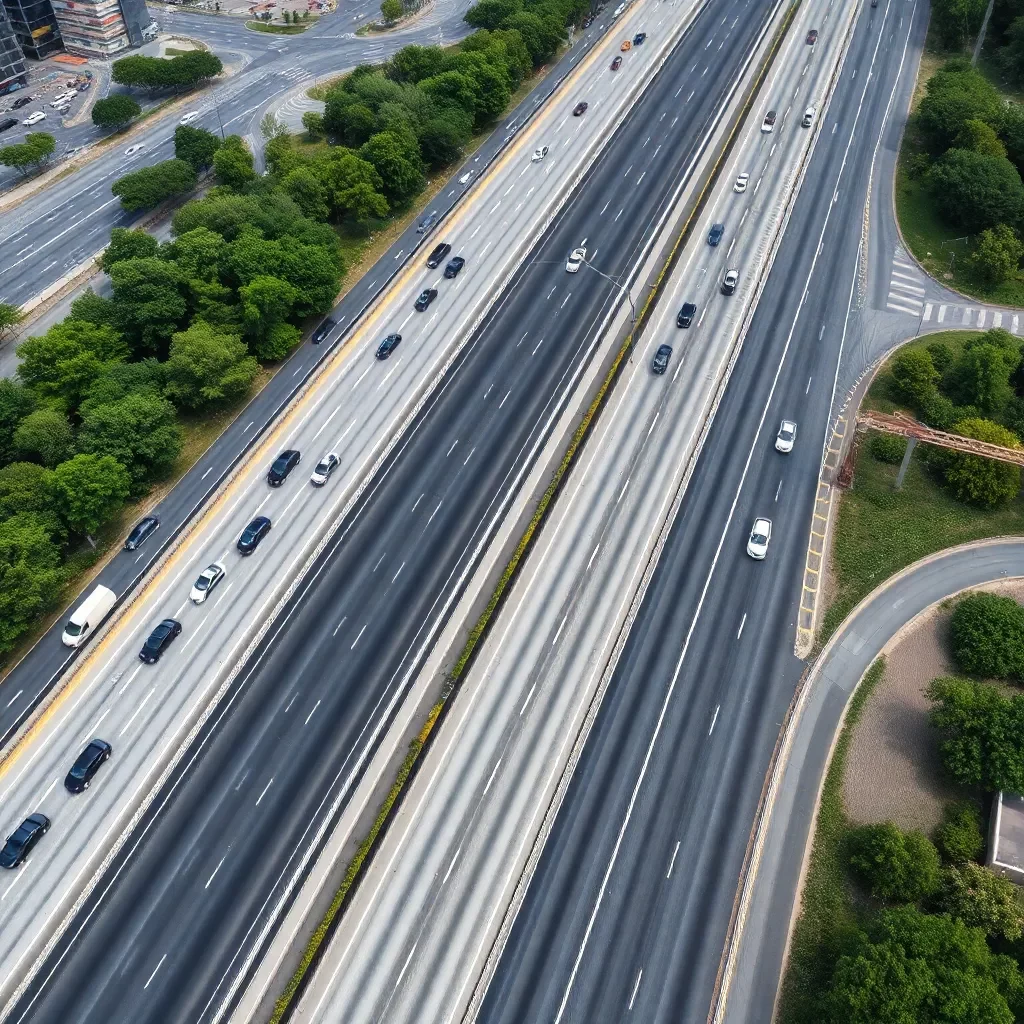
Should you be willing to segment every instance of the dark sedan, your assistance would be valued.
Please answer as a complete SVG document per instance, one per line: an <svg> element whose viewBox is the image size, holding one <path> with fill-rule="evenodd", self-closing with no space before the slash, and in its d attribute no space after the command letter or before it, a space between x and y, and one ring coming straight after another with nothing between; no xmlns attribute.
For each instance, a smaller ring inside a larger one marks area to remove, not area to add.
<svg viewBox="0 0 1024 1024"><path fill-rule="evenodd" d="M808 32L806 39L806 43L809 45L814 45L818 37L818 30L813 29Z"/></svg>
<svg viewBox="0 0 1024 1024"><path fill-rule="evenodd" d="M449 261L445 268L444 277L448 279L455 278L463 268L466 262L464 258L460 256L456 256Z"/></svg>
<svg viewBox="0 0 1024 1024"><path fill-rule="evenodd" d="M0 867L11 869L18 867L23 862L37 842L50 829L50 820L44 815L40 813L34 813L27 818L7 839L3 847L0 851Z"/></svg>
<svg viewBox="0 0 1024 1024"><path fill-rule="evenodd" d="M689 328L696 313L697 308L695 304L691 302L687 302L682 305L677 315L676 322L678 327Z"/></svg>
<svg viewBox="0 0 1024 1024"><path fill-rule="evenodd" d="M711 228L708 237L708 244L711 246L718 246L724 234L725 226L721 223L714 223Z"/></svg>
<svg viewBox="0 0 1024 1024"><path fill-rule="evenodd" d="M633 41L634 46L638 46L643 44L646 39L646 33L640 32L634 36Z"/></svg>
<svg viewBox="0 0 1024 1024"><path fill-rule="evenodd" d="M152 632L145 643L139 655L140 660L148 665L156 663L175 638L180 635L182 628L181 624L176 620L169 618L162 621Z"/></svg>
<svg viewBox="0 0 1024 1024"><path fill-rule="evenodd" d="M582 101L575 106L573 110L573 116L580 116L585 113L588 108L588 102Z"/></svg>
<svg viewBox="0 0 1024 1024"><path fill-rule="evenodd" d="M425 233L437 222L439 215L436 210L427 214L417 227L416 231L421 234Z"/></svg>
<svg viewBox="0 0 1024 1024"><path fill-rule="evenodd" d="M327 316L321 323L314 332L311 339L312 344L316 345L320 344L327 339L331 331L336 325L336 321Z"/></svg>
<svg viewBox="0 0 1024 1024"><path fill-rule="evenodd" d="M666 371L673 351L671 346L662 343L657 350L652 361L652 372L659 375L664 374Z"/></svg>
<svg viewBox="0 0 1024 1024"><path fill-rule="evenodd" d="M397 347L402 340L402 336L396 333L387 335L380 344L376 352L376 358L380 360L387 359L390 355Z"/></svg>
<svg viewBox="0 0 1024 1024"><path fill-rule="evenodd" d="M415 311L425 311L436 297L438 293L436 289L429 288L423 290L418 297L414 304Z"/></svg>
<svg viewBox="0 0 1024 1024"><path fill-rule="evenodd" d="M268 472L267 480L270 486L280 486L300 461L300 452L296 450L285 450L278 455Z"/></svg>
<svg viewBox="0 0 1024 1024"><path fill-rule="evenodd" d="M610 68L613 71L617 71L620 67L622 63L622 59L621 56L616 56L611 63Z"/></svg>
<svg viewBox="0 0 1024 1024"><path fill-rule="evenodd" d="M241 534L236 544L237 550L244 555L251 554L271 529L271 520L265 516L257 516L248 525Z"/></svg>
<svg viewBox="0 0 1024 1024"><path fill-rule="evenodd" d="M146 538L158 528L160 521L158 517L154 516L146 516L133 528L124 544L124 549L128 551L134 551L141 545Z"/></svg>
<svg viewBox="0 0 1024 1024"><path fill-rule="evenodd" d="M4 132L17 126L18 122L17 118L6 118L0 121L0 132Z"/></svg>
<svg viewBox="0 0 1024 1024"><path fill-rule="evenodd" d="M451 251L451 245L445 242L441 242L435 247L430 254L426 262L427 267L433 269L437 268L441 263L446 255Z"/></svg>
<svg viewBox="0 0 1024 1024"><path fill-rule="evenodd" d="M65 779L64 786L70 793L79 793L88 788L93 777L99 768L111 755L112 749L110 744L98 738L93 738L75 762Z"/></svg>

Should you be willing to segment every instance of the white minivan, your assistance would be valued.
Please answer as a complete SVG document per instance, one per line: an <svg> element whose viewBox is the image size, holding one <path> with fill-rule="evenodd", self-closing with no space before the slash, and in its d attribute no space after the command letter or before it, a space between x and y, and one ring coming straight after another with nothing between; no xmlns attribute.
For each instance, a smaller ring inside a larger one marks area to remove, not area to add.
<svg viewBox="0 0 1024 1024"><path fill-rule="evenodd" d="M88 637L103 620L113 607L117 600L115 592L99 584L71 615L61 637L63 643L69 647L76 648L82 645Z"/></svg>

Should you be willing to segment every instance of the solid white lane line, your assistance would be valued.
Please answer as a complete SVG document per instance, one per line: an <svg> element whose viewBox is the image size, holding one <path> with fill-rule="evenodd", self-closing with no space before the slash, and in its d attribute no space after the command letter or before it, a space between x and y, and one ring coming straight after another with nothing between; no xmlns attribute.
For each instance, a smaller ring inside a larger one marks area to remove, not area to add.
<svg viewBox="0 0 1024 1024"><path fill-rule="evenodd" d="M536 688L536 683L534 683L526 697L526 698L520 710L519 715L521 718L533 695Z"/></svg>
<svg viewBox="0 0 1024 1024"><path fill-rule="evenodd" d="M156 687L154 685L119 732L118 737L122 737L131 726L135 719L143 709L155 691Z"/></svg>
<svg viewBox="0 0 1024 1024"><path fill-rule="evenodd" d="M742 633L747 617L747 613L744 613L741 622L737 635L737 639L741 638Z"/></svg>
<svg viewBox="0 0 1024 1024"><path fill-rule="evenodd" d="M453 443L449 449L446 454L446 458L450 455L458 443L458 438Z"/></svg>
<svg viewBox="0 0 1024 1024"><path fill-rule="evenodd" d="M147 989L155 977L166 958L167 954L165 953L162 957L144 985L144 989Z"/></svg>
<svg viewBox="0 0 1024 1024"><path fill-rule="evenodd" d="M482 795L486 795L495 777L502 760L500 756L490 775L487 783Z"/></svg>
<svg viewBox="0 0 1024 1024"><path fill-rule="evenodd" d="M358 643L366 628L366 623L360 630L358 634L350 648L352 651Z"/></svg>
<svg viewBox="0 0 1024 1024"><path fill-rule="evenodd" d="M312 710L309 713L304 721L304 725L308 724L313 715L321 703L321 699L318 699Z"/></svg>
<svg viewBox="0 0 1024 1024"><path fill-rule="evenodd" d="M265 786L261 792L256 802L255 806L258 806L266 793L272 784L273 780L273 776Z"/></svg>
<svg viewBox="0 0 1024 1024"><path fill-rule="evenodd" d="M7 703L4 707L8 708L20 697L23 692L24 691L20 689Z"/></svg>
<svg viewBox="0 0 1024 1024"><path fill-rule="evenodd" d="M784 481L780 480L776 491L774 500L777 502L780 494L782 483Z"/></svg>
<svg viewBox="0 0 1024 1024"><path fill-rule="evenodd" d="M223 863L226 858L226 854L225 856L221 858L214 870L209 877L207 881L204 886L204 889L208 889L214 878L218 872Z"/></svg>
<svg viewBox="0 0 1024 1024"><path fill-rule="evenodd" d="M406 563L403 561L398 570L392 579L393 584L397 579L400 574Z"/></svg>
<svg viewBox="0 0 1024 1024"><path fill-rule="evenodd" d="M708 737L712 734L714 728L720 711L720 705L717 705L714 714L713 719L709 730Z"/></svg>
<svg viewBox="0 0 1024 1024"><path fill-rule="evenodd" d="M499 409L501 409L505 403L505 402L510 395L512 391L509 389L504 396L499 404Z"/></svg>
<svg viewBox="0 0 1024 1024"><path fill-rule="evenodd" d="M334 631L332 636L336 636L338 632L347 620L347 615L342 617Z"/></svg>
<svg viewBox="0 0 1024 1024"><path fill-rule="evenodd" d="M642 977L643 970L641 969L638 974L632 993L629 1004L629 1010L632 1010Z"/></svg>
<svg viewBox="0 0 1024 1024"><path fill-rule="evenodd" d="M666 875L666 879L670 879L674 865L680 846L681 841L677 841L670 862L667 874Z"/></svg>
<svg viewBox="0 0 1024 1024"><path fill-rule="evenodd" d="M461 846L460 846L453 857L442 881L442 886L446 883L456 863L461 852Z"/></svg>

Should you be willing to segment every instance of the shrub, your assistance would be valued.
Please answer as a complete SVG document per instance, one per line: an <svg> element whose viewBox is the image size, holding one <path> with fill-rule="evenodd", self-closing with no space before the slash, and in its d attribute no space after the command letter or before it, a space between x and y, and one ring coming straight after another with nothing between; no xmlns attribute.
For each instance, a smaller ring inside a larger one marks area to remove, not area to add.
<svg viewBox="0 0 1024 1024"><path fill-rule="evenodd" d="M849 838L851 867L874 897L884 902L913 903L933 893L938 887L940 876L940 859L937 851L929 839L919 831L904 831L892 822L868 825L850 830Z"/></svg>
<svg viewBox="0 0 1024 1024"><path fill-rule="evenodd" d="M1021 488L1021 469L1016 465L981 456L954 451L943 452L942 462L946 482L957 499L984 508L992 508L1014 499ZM963 436L1009 448L1020 448L1019 440L1013 433L997 423L981 418L962 419L954 425L955 432Z"/></svg>
<svg viewBox="0 0 1024 1024"><path fill-rule="evenodd" d="M899 395L916 409L924 405L936 391L940 376L934 365L930 353L921 349L912 349L899 352L892 362L891 370L894 385Z"/></svg>
<svg viewBox="0 0 1024 1024"><path fill-rule="evenodd" d="M962 864L975 859L979 856L984 846L980 817L975 807L966 801L959 801L946 805L943 811L943 820L936 830L936 844L943 858L951 864Z"/></svg>
<svg viewBox="0 0 1024 1024"><path fill-rule="evenodd" d="M896 464L901 462L905 454L907 443L906 439L902 436L876 431L871 434L870 445L871 455L878 461L891 464Z"/></svg>
<svg viewBox="0 0 1024 1024"><path fill-rule="evenodd" d="M945 870L937 900L939 907L968 926L981 928L987 936L997 936L1010 942L1018 939L1024 931L1024 906L1016 886L1008 879L997 875L986 868L973 863L966 863L961 866L951 866Z"/></svg>
<svg viewBox="0 0 1024 1024"><path fill-rule="evenodd" d="M959 668L973 675L994 678L1024 675L1024 609L1012 598L981 592L968 595L958 602L951 618L950 631L953 657Z"/></svg>
<svg viewBox="0 0 1024 1024"><path fill-rule="evenodd" d="M931 357L933 365L938 373L942 376L946 372L953 363L954 359L953 354L948 345L942 342L932 342L925 347Z"/></svg>

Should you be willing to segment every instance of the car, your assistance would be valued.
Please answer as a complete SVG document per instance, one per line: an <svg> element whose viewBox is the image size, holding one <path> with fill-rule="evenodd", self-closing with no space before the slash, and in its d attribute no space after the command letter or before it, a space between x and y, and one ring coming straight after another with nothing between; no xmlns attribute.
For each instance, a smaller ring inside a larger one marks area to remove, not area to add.
<svg viewBox="0 0 1024 1024"><path fill-rule="evenodd" d="M878 0L871 0L871 2L870 6L873 8L877 8L878 4Z"/></svg>
<svg viewBox="0 0 1024 1024"><path fill-rule="evenodd" d="M666 372L672 353L672 347L666 344L662 344L658 348L653 358L651 367L654 374L661 375Z"/></svg>
<svg viewBox="0 0 1024 1024"><path fill-rule="evenodd" d="M21 865L37 842L50 829L50 820L44 815L40 813L35 813L28 816L22 823L6 840L3 847L0 851L0 867L12 869Z"/></svg>
<svg viewBox="0 0 1024 1024"><path fill-rule="evenodd" d="M818 36L818 29L813 29L808 32L806 39L806 43L809 45L813 45L816 43Z"/></svg>
<svg viewBox="0 0 1024 1024"><path fill-rule="evenodd" d="M691 302L687 302L682 305L677 315L676 322L678 327L685 328L690 327L697 310L696 304Z"/></svg>
<svg viewBox="0 0 1024 1024"><path fill-rule="evenodd" d="M646 33L642 32L638 32L634 37L632 41L634 46L642 45L646 38Z"/></svg>
<svg viewBox="0 0 1024 1024"><path fill-rule="evenodd" d="M124 152L125 157L130 157L144 150L145 146L141 143L130 145Z"/></svg>
<svg viewBox="0 0 1024 1024"><path fill-rule="evenodd" d="M724 234L725 227L723 223L715 223L712 226L708 236L708 244L713 247L717 246L720 242Z"/></svg>
<svg viewBox="0 0 1024 1024"><path fill-rule="evenodd" d="M775 449L782 453L788 453L792 451L794 446L797 427L795 422L784 419L781 423L775 442Z"/></svg>
<svg viewBox="0 0 1024 1024"><path fill-rule="evenodd" d="M427 214L419 224L416 229L417 233L422 234L428 231L437 221L439 216L438 212L435 210Z"/></svg>
<svg viewBox="0 0 1024 1024"><path fill-rule="evenodd" d="M188 125L200 117L200 111L195 111L195 110L186 113L179 121L179 125Z"/></svg>
<svg viewBox="0 0 1024 1024"><path fill-rule="evenodd" d="M455 256L447 264L444 271L444 278L448 279L452 279L456 277L464 266L466 261L462 256Z"/></svg>
<svg viewBox="0 0 1024 1024"><path fill-rule="evenodd" d="M763 518L755 518L748 541L746 551L754 559L761 560L765 558L771 535L772 524L770 519Z"/></svg>
<svg viewBox="0 0 1024 1024"><path fill-rule="evenodd" d="M438 294L437 289L427 288L422 291L414 303L415 310L422 312L426 310Z"/></svg>
<svg viewBox="0 0 1024 1024"><path fill-rule="evenodd" d="M17 119L8 117L0 121L0 132L5 132L11 128L16 127L19 123Z"/></svg>
<svg viewBox="0 0 1024 1024"><path fill-rule="evenodd" d="M801 126L805 128L811 127L815 116L815 107L811 106L806 109L801 121Z"/></svg>
<svg viewBox="0 0 1024 1024"><path fill-rule="evenodd" d="M538 162L543 160L549 152L549 147L545 145L534 150L532 158L532 162Z"/></svg>
<svg viewBox="0 0 1024 1024"><path fill-rule="evenodd" d="M471 179L473 175L473 171L469 171L460 176L458 180L459 183L464 185L468 183Z"/></svg>
<svg viewBox="0 0 1024 1024"><path fill-rule="evenodd" d="M13 103L11 109L16 110L20 109L32 102L34 98L31 96L26 96L16 99Z"/></svg>
<svg viewBox="0 0 1024 1024"><path fill-rule="evenodd" d="M124 543L124 550L129 551L134 551L142 544L145 539L159 527L160 521L158 517L154 516L146 516L139 521L129 534Z"/></svg>
<svg viewBox="0 0 1024 1024"><path fill-rule="evenodd" d="M311 338L312 344L317 345L326 340L330 333L337 324L333 318L327 317L320 324L314 332Z"/></svg>
<svg viewBox="0 0 1024 1024"><path fill-rule="evenodd" d="M580 116L585 113L588 108L588 103L585 101L581 101L574 107L573 112L573 116Z"/></svg>
<svg viewBox="0 0 1024 1024"><path fill-rule="evenodd" d="M394 333L386 336L379 345L376 352L376 358L379 360L387 359L390 355L400 343L403 337L400 334Z"/></svg>
<svg viewBox="0 0 1024 1024"><path fill-rule="evenodd" d="M45 119L47 115L42 111L36 111L23 120L22 124L26 126L31 126Z"/></svg>
<svg viewBox="0 0 1024 1024"><path fill-rule="evenodd" d="M621 67L622 61L622 56L616 56L611 63L610 68L611 71L617 71Z"/></svg>
<svg viewBox="0 0 1024 1024"><path fill-rule="evenodd" d="M69 107L72 101L72 97L66 95L62 95L50 103L50 107L57 109Z"/></svg>
<svg viewBox="0 0 1024 1024"><path fill-rule="evenodd" d="M324 455L322 459L317 464L311 477L311 483L315 486L323 486L340 463L340 459L335 453L331 452Z"/></svg>
<svg viewBox="0 0 1024 1024"><path fill-rule="evenodd" d="M761 129L761 133L772 133L777 117L777 113L773 110L769 110L764 117Z"/></svg>
<svg viewBox="0 0 1024 1024"><path fill-rule="evenodd" d="M273 487L280 486L300 461L300 454L298 450L289 449L282 452L277 456L268 472L267 479L269 485Z"/></svg>
<svg viewBox="0 0 1024 1024"><path fill-rule="evenodd" d="M730 269L726 273L723 279L720 290L723 295L731 295L735 292L738 282L738 270L734 269Z"/></svg>
<svg viewBox="0 0 1024 1024"><path fill-rule="evenodd" d="M570 273L577 273L580 267L585 261L587 252L586 248L581 246L573 250L568 257L566 264L566 271Z"/></svg>
<svg viewBox="0 0 1024 1024"><path fill-rule="evenodd" d="M451 245L445 242L441 242L432 251L426 261L426 266L432 269L437 268L441 263L445 257L451 250Z"/></svg>
<svg viewBox="0 0 1024 1024"><path fill-rule="evenodd" d="M632 46L632 41L628 40L623 41L620 47L621 52L625 52L631 50Z"/></svg>
<svg viewBox="0 0 1024 1024"><path fill-rule="evenodd" d="M93 777L101 765L111 756L112 748L110 744L100 738L93 738L76 760L64 780L65 788L72 793L79 793L88 788Z"/></svg>
<svg viewBox="0 0 1024 1024"><path fill-rule="evenodd" d="M88 91L91 85L90 81L83 81L76 86L77 92L83 92Z"/></svg>
<svg viewBox="0 0 1024 1024"><path fill-rule="evenodd" d="M748 172L741 172L737 177L734 187L734 192L739 193L744 193L747 188L750 176Z"/></svg>
<svg viewBox="0 0 1024 1024"><path fill-rule="evenodd" d="M240 535L236 545L238 551L244 555L248 555L255 551L259 544L271 529L271 521L269 517L263 516L256 516L245 528Z"/></svg>
<svg viewBox="0 0 1024 1024"><path fill-rule="evenodd" d="M139 654L139 659L146 664L152 664L156 663L169 645L182 632L182 626L177 620L168 618L160 622L151 633Z"/></svg>
<svg viewBox="0 0 1024 1024"><path fill-rule="evenodd" d="M215 562L205 568L196 581L190 592L190 600L196 604L203 604L210 594L224 577L225 569L221 563Z"/></svg>

